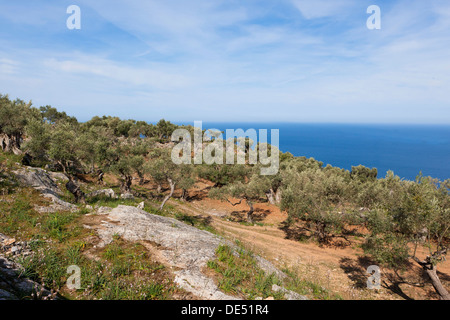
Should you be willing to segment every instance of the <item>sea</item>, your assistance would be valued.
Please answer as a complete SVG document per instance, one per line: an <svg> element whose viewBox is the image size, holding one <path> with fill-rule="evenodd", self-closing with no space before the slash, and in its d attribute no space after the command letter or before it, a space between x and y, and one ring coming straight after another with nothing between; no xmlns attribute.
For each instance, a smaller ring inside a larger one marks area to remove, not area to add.
<svg viewBox="0 0 450 320"><path fill-rule="evenodd" d="M367 167L378 169L378 178L384 178L389 169L404 180L415 180L420 173L424 176L430 176L442 181L450 178L450 125L360 124L278 123L210 122L203 121L202 129L217 129L223 131L227 129L255 129L258 133L258 129L279 129L279 143L281 151L291 153L295 156L303 156L314 159L333 166L350 170L352 166L363 165ZM270 144L270 130L268 130L268 139ZM193 125L193 123L182 123Z"/></svg>

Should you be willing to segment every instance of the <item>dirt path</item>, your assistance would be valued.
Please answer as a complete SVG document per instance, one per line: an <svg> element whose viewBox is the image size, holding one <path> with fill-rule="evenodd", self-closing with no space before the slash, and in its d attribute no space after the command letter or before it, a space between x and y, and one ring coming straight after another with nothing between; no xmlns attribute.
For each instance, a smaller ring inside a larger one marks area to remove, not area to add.
<svg viewBox="0 0 450 320"><path fill-rule="evenodd" d="M278 207L268 204L255 204L255 215L259 224L253 226L235 222L229 220L238 220L240 216L244 217L246 206L242 204L234 207L227 203L206 198L188 203L172 202L181 210L190 214L210 217L212 226L228 239L241 241L256 253L271 261L281 268L286 267L297 272L302 279L315 282L346 299L380 299L384 300L401 299L436 299L437 297L430 283L421 276L421 270L412 264L407 272L401 273L401 278L391 272L382 272L382 289L376 291L367 289L366 281L369 276L366 272L367 268L374 263L363 258L363 251L355 244L342 248L319 247L316 243L295 241L286 238L286 233L281 229L281 225L287 218L286 213L280 212ZM449 263L445 263L439 266L441 279L446 287L450 287L450 272Z"/></svg>

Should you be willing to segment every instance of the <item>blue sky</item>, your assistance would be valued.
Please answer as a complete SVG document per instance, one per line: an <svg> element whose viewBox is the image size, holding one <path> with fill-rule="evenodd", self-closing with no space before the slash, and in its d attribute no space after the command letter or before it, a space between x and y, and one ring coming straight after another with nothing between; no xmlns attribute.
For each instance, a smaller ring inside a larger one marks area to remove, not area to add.
<svg viewBox="0 0 450 320"><path fill-rule="evenodd" d="M101 0L45 0L0 0L0 93L32 101L35 106L50 104L84 121L95 115L110 115L154 122L162 118L173 121L191 123L195 120L213 121L266 122L271 121L369 123L450 123L450 0L377 1L373 0L190 0L127 1ZM81 30L68 30L66 8L73 3L81 8ZM381 30L369 30L366 26L368 6L376 4L381 8Z"/></svg>

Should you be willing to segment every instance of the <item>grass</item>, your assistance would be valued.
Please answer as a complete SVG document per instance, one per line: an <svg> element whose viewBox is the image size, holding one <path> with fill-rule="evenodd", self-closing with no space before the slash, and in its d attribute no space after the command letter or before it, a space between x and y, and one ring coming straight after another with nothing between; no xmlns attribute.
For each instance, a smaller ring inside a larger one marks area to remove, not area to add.
<svg viewBox="0 0 450 320"><path fill-rule="evenodd" d="M261 222L255 222L251 223L247 221L241 221L237 222L241 225L248 226L256 226L254 225L262 227L266 225L267 224L265 224Z"/></svg>
<svg viewBox="0 0 450 320"><path fill-rule="evenodd" d="M1 164L6 168L9 170L13 170L18 168L21 166L16 164L17 163L21 163L23 157L20 155L16 155L12 153L8 153L6 152L0 151L0 164Z"/></svg>
<svg viewBox="0 0 450 320"><path fill-rule="evenodd" d="M283 295L272 290L272 284L281 284L274 274L267 275L264 271L259 268L256 260L251 252L242 248L234 249L226 245L220 245L216 250L216 258L207 262L207 267L215 272L217 277L217 284L220 289L227 293L240 296L245 299L254 299L257 297L265 298L270 297L277 299L283 299Z"/></svg>
<svg viewBox="0 0 450 320"><path fill-rule="evenodd" d="M99 261L88 259L83 253L87 245L81 241L72 242L71 245L55 247L45 241L38 240L33 243L33 256L19 257L16 261L24 267L20 276L29 278L40 283L44 283L46 287L60 292L62 296L75 299L138 300L170 299L172 295L180 290L173 282L173 277L163 265L153 259L144 246L138 243L131 243L118 238L98 252ZM66 269L72 265L80 266L81 272L81 290L72 291L67 289L66 282L69 276Z"/></svg>
<svg viewBox="0 0 450 320"><path fill-rule="evenodd" d="M288 276L282 280L276 278L275 274L267 274L259 267L255 258L252 252L244 247L240 241L236 241L238 248L234 249L226 245L219 246L216 250L216 258L207 262L207 267L215 273L218 287L225 292L239 296L245 299L249 299L274 297L274 299L284 299L283 293L272 291L272 285L276 284L299 294L313 299L322 300L340 300L343 298L338 295L329 291L318 284L299 278L297 274L291 270L287 269L281 270Z"/></svg>
<svg viewBox="0 0 450 320"><path fill-rule="evenodd" d="M17 186L17 182L7 175L5 173L2 169L1 165L0 168L0 195L6 195L10 194L14 191Z"/></svg>
<svg viewBox="0 0 450 320"><path fill-rule="evenodd" d="M101 250L100 256L104 259L104 270L102 278L96 277L87 285L100 297L107 300L126 299L136 300L145 299L169 299L173 293L179 290L173 283L172 277L163 265L153 259L146 249L142 244L127 242L119 237L115 237L114 241Z"/></svg>
<svg viewBox="0 0 450 320"><path fill-rule="evenodd" d="M289 269L286 268L282 270L288 277L283 286L287 289L312 298L316 300L344 300L339 294L331 292L327 289L320 285L311 281L305 280L300 278L297 273Z"/></svg>
<svg viewBox="0 0 450 320"><path fill-rule="evenodd" d="M210 219L207 218L209 217L194 216L184 213L178 212L174 212L174 216L176 219L201 230L204 230L212 233L216 233L216 231L210 224Z"/></svg>
<svg viewBox="0 0 450 320"><path fill-rule="evenodd" d="M30 188L20 188L17 192L4 198L4 201L0 202L0 232L16 237L31 238L40 238L45 237L62 242L78 237L83 234L83 226L77 225L76 220L83 215L86 211L69 212L71 211L61 211L53 213L39 213L34 210L34 205L46 205L48 202L42 199L38 192Z"/></svg>
<svg viewBox="0 0 450 320"><path fill-rule="evenodd" d="M104 196L95 196L97 197L86 198L86 203L92 206L96 205L100 207L102 206L106 207L115 208L119 206L120 205L135 206L141 202L142 202L142 200L136 199L124 199L118 198L116 199Z"/></svg>
<svg viewBox="0 0 450 320"><path fill-rule="evenodd" d="M0 202L0 232L10 235L14 235L21 229L25 230L32 229L37 225L40 219L38 215L34 210L32 204L41 204L46 203L40 198L40 194L34 190L29 188L27 189L21 189L12 194L3 196Z"/></svg>
<svg viewBox="0 0 450 320"><path fill-rule="evenodd" d="M63 242L68 239L77 237L83 233L82 227L71 223L80 216L79 212L74 213L70 212L58 212L48 214L42 222L42 231L47 234L50 238L58 240L59 242Z"/></svg>

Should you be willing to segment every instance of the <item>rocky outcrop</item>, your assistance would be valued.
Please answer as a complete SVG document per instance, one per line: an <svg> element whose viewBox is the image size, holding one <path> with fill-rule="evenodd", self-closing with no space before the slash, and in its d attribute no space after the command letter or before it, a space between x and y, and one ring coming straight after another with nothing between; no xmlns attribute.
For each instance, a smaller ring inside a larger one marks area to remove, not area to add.
<svg viewBox="0 0 450 320"><path fill-rule="evenodd" d="M52 176L44 169L27 167L14 171L12 171L18 181L24 185L31 187L41 192L44 196L52 201L52 205L48 207L37 206L35 209L39 212L51 212L62 211L77 210L76 206L70 203L64 201L59 198L62 193ZM61 176L61 174L52 174L57 179L64 180L65 175Z"/></svg>
<svg viewBox="0 0 450 320"><path fill-rule="evenodd" d="M107 215L109 219L97 231L102 241L98 246L104 246L112 241L114 235L119 235L128 241L149 241L157 245L164 261L169 265L180 270L175 272L175 282L183 288L202 299L225 300L237 298L222 293L210 278L206 277L201 271L208 260L214 258L215 250L224 240L208 232L194 228L174 219L150 214L135 207L121 205L116 208L107 211L103 207L100 214Z"/></svg>
<svg viewBox="0 0 450 320"><path fill-rule="evenodd" d="M118 235L129 241L140 241L149 242L156 245L158 250L166 264L172 266L175 270L175 282L181 287L202 299L219 300L237 299L220 291L212 279L205 275L202 270L210 259L214 259L216 250L219 245L224 244L235 247L232 243L209 232L189 226L175 219L151 214L134 207L120 205L116 208L110 209L103 208L96 213L107 216L102 225L96 229L101 241L98 246L104 246L112 241L114 236ZM268 261L257 256L258 265L268 273L275 273L280 279L286 276L276 268Z"/></svg>
<svg viewBox="0 0 450 320"><path fill-rule="evenodd" d="M19 256L26 256L32 254L26 242L18 242L14 239L1 234L0 235L0 300L36 299L48 300L49 299L56 299L56 294L46 289L41 285L36 282L22 276L23 270L23 266L9 259Z"/></svg>
<svg viewBox="0 0 450 320"><path fill-rule="evenodd" d="M23 241L16 241L16 239L8 237L0 233L0 253L6 256L6 257L21 256L27 256L32 254L32 252L30 248L28 243Z"/></svg>
<svg viewBox="0 0 450 320"><path fill-rule="evenodd" d="M57 195L62 194L58 186L48 173L44 169L28 167L13 171L13 172L19 182L27 186L32 187L41 192L45 194L50 194Z"/></svg>

